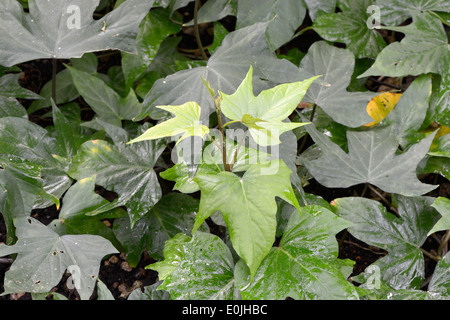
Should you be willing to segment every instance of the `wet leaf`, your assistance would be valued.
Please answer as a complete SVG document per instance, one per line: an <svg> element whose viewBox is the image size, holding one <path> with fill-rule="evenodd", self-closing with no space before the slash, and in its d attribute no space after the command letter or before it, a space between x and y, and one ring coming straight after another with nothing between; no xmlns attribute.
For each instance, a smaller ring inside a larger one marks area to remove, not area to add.
<svg viewBox="0 0 450 320"><path fill-rule="evenodd" d="M449 59L448 39L441 21L430 13L422 13L412 12L413 23L402 27L384 27L382 28L402 33L406 36L399 42L393 42L388 46L377 56L374 64L365 72L358 77L361 78L373 75L381 75L393 77L398 77L410 75L415 76L428 73L434 73L447 74Z"/></svg>
<svg viewBox="0 0 450 320"><path fill-rule="evenodd" d="M433 227L428 233L429 236L433 233L444 230L450 230L450 199L443 197L439 197L433 202L432 207L433 207L440 213L441 217Z"/></svg>
<svg viewBox="0 0 450 320"><path fill-rule="evenodd" d="M153 168L160 155L165 148L165 143L161 141L147 141L137 144L129 145L125 144L130 140L130 135L123 129L104 122L100 122L113 140L114 144L101 140L86 141L73 159L68 171L69 175L78 180L96 175L96 183L111 191L116 192L119 196L116 204L125 205L129 214L130 222L132 226L161 198L162 192L155 172ZM140 133L148 128L148 124L140 127Z"/></svg>
<svg viewBox="0 0 450 320"><path fill-rule="evenodd" d="M323 41L318 41L311 46L307 54L302 60L300 67L301 72L314 75L324 75L311 85L303 101L313 103L319 106L335 121L346 126L354 128L371 122L373 119L367 114L366 107L370 100L378 94L371 92L350 92L347 90L352 78L355 64L355 59L353 54L348 50L332 46Z"/></svg>
<svg viewBox="0 0 450 320"><path fill-rule="evenodd" d="M0 245L0 257L16 253L18 254L10 268L5 274L5 293L36 292L48 292L59 283L66 269L75 268L74 282L79 284L78 292L83 300L89 299L94 289L100 266L101 259L108 254L117 252L110 242L99 236L87 235L68 235L60 236L38 221L30 217L23 217L15 221L18 240L16 244L12 246Z"/></svg>
<svg viewBox="0 0 450 320"><path fill-rule="evenodd" d="M351 269L354 262L338 259L338 247L335 235L343 229L351 225L351 223L338 217L328 210L319 206L309 206L293 212L278 246L272 248L257 270L253 280L248 284L248 269L236 267L236 281L241 290L242 298L250 300L283 300L288 297L303 300L357 299L358 295L354 286L346 280L346 276L343 270Z"/></svg>
<svg viewBox="0 0 450 320"><path fill-rule="evenodd" d="M450 12L450 4L445 0L377 0L376 5L380 7L381 11L380 14L382 19L381 23L387 25L399 25L407 19L411 17L411 11L420 11L424 12L429 11Z"/></svg>
<svg viewBox="0 0 450 320"><path fill-rule="evenodd" d="M429 149L435 134L430 135L401 154L397 155L398 144L396 136L390 127L360 131L347 131L349 153L345 152L327 137L312 126L305 127L315 142L320 147L321 153L319 158L315 160L305 159L304 163L307 169L319 183L330 188L344 188L363 183L370 183L387 192L400 194L408 196L415 196L422 195L438 187L422 183L417 177L416 170L419 163L425 156Z"/></svg>
<svg viewBox="0 0 450 320"><path fill-rule="evenodd" d="M381 279L394 289L419 289L424 279L425 273L425 267L424 258L420 248L427 238L427 234L440 216L431 205L435 199L430 197L407 197L396 195L399 217L387 211L385 207L377 201L364 198L340 198L334 200L334 208L337 215L354 223L348 229L353 236L364 242L387 250L389 254L373 263L380 268ZM364 283L363 279L355 280Z"/></svg>
<svg viewBox="0 0 450 320"><path fill-rule="evenodd" d="M321 37L328 41L345 43L347 48L358 58L376 58L386 45L385 41L381 35L377 30L368 28L367 23L371 15L367 12L367 8L375 4L375 0L342 0L337 4L341 11L337 13L325 13L316 18L312 27Z"/></svg>
<svg viewBox="0 0 450 320"><path fill-rule="evenodd" d="M164 250L164 254L165 260L147 266L147 268L157 271L159 278L164 281L157 289L167 291L170 295L170 299L185 300L230 300L234 298L234 266L233 257L227 245L218 237L209 233L196 232L192 238L183 234L179 234L167 241Z"/></svg>
<svg viewBox="0 0 450 320"><path fill-rule="evenodd" d="M232 244L237 253L250 268L250 275L254 275L263 258L267 255L275 239L277 205L274 197L279 197L298 208L299 205L292 188L290 180L291 170L280 160L273 160L266 163L255 164L248 169L242 177L234 173L224 171L220 172L209 170L199 170L196 174L194 180L199 185L201 192L200 206L193 232L212 214L216 211L221 212L229 230Z"/></svg>
<svg viewBox="0 0 450 320"><path fill-rule="evenodd" d="M80 57L87 52L115 49L130 52L136 52L135 39L139 23L152 7L154 1L129 0L99 20L94 20L92 15L101 0L70 0L60 1L56 3L44 0L29 0L29 13L25 13L21 5L16 0L8 0L0 2L0 20L3 21L0 30L3 35L0 40L0 65L10 66L26 61L45 58L69 59L75 57Z"/></svg>
<svg viewBox="0 0 450 320"><path fill-rule="evenodd" d="M165 196L138 221L132 230L130 227L129 219L116 219L114 223L114 233L126 250L128 263L132 266L136 266L139 262L145 249L155 260L163 260L163 250L165 242L179 233L183 233L189 236L195 221L195 217L198 211L199 201L187 195L178 193L170 193ZM206 232L210 229L205 224L200 227L200 231Z"/></svg>

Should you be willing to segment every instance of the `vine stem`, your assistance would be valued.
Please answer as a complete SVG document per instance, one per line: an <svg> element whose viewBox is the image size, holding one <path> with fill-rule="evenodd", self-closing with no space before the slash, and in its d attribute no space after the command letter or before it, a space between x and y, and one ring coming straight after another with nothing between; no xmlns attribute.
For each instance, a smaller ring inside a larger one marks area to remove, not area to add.
<svg viewBox="0 0 450 320"><path fill-rule="evenodd" d="M224 129L221 112L220 106L220 102L219 97L218 99L214 99L216 110L219 130L221 134L221 138L222 154L224 169L229 172L231 172L231 169L229 163L228 165L226 146L225 136Z"/></svg>
<svg viewBox="0 0 450 320"><path fill-rule="evenodd" d="M298 155L300 154L304 147L306 143L307 139L307 135L305 135L302 139L300 147L298 149ZM312 112L310 116L310 122L312 122L314 118L317 106L315 103L313 106Z"/></svg>
<svg viewBox="0 0 450 320"><path fill-rule="evenodd" d="M205 52L200 36L198 22L198 12L200 5L200 0L195 0L194 13L194 28L196 40L198 46L201 52L201 53L203 60L208 60L208 58Z"/></svg>
<svg viewBox="0 0 450 320"><path fill-rule="evenodd" d="M446 244L449 242L450 238L450 230L447 230L447 231L443 237L438 249L438 256L442 256L443 250Z"/></svg>
<svg viewBox="0 0 450 320"><path fill-rule="evenodd" d="M371 191L375 193L376 195L380 197L383 202L393 211L394 211L397 216L398 214L398 209L393 206L392 205L383 195L370 184L368 183L367 185Z"/></svg>
<svg viewBox="0 0 450 320"><path fill-rule="evenodd" d="M53 58L52 61L52 97L55 104L56 104L56 80L57 66L57 62L56 58Z"/></svg>

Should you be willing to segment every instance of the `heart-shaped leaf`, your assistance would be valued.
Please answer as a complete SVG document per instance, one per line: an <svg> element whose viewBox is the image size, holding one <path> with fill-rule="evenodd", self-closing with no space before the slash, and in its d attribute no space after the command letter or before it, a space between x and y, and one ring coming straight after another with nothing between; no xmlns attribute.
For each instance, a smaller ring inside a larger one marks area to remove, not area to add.
<svg viewBox="0 0 450 320"><path fill-rule="evenodd" d="M299 205L292 188L290 180L291 170L280 160L273 160L267 163L255 164L246 171L242 177L234 173L224 171L220 172L209 170L199 170L196 174L194 180L199 186L201 191L200 206L193 232L212 214L216 211L220 211L229 229L231 239L234 249L250 268L250 275L254 275L260 263L270 250L275 238L277 205L274 197L279 197L298 208Z"/></svg>

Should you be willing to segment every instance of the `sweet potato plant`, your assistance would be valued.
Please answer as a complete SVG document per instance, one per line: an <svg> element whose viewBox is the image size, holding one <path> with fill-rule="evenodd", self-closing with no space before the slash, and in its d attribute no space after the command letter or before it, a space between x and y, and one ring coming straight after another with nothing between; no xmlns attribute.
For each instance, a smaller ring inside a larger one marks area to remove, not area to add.
<svg viewBox="0 0 450 320"><path fill-rule="evenodd" d="M445 0L160 0L2 0L0 4L0 209L6 232L0 240L0 263L7 266L3 279L3 295L29 292L33 299L68 299L53 290L68 273L66 285L76 290L78 299L115 299L99 277L100 264L112 254L124 253L130 267L136 267L145 254L154 260L146 268L158 273L158 282L134 291L128 299L223 299L230 300L339 299L448 299L450 295L450 257L448 246L450 223L450 47L449 43L450 3ZM355 261L338 255L346 236L359 241L363 246L386 252L360 272L354 273ZM21 85L20 73L25 64L35 60L48 61L52 71L48 81L36 92ZM53 221L44 221L31 213L51 207L58 213ZM179 50L187 30L191 30L192 52ZM114 55L119 62L110 66L99 66L99 56ZM346 196L330 198L329 190L349 190ZM204 30L211 30L209 42Z"/></svg>

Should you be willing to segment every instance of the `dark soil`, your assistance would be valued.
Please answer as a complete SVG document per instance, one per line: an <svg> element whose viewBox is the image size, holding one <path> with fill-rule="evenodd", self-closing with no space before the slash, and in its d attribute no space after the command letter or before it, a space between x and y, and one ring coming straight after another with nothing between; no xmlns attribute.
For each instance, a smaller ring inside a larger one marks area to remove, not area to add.
<svg viewBox="0 0 450 320"><path fill-rule="evenodd" d="M115 299L126 299L132 290L153 284L158 280L157 273L144 268L155 261L144 253L137 267L131 268L127 263L125 253L108 256L104 259L100 267L99 278L111 291ZM339 258L355 260L354 269L352 275L356 275L362 272L370 264L388 253L384 250L370 246L358 240L346 231L342 231L336 237L339 247ZM19 66L22 70L20 82L23 87L38 93L51 78L51 61L43 59L25 63ZM361 196L365 187L361 185L346 189L330 189L324 187L312 179L305 189L306 192L322 196L328 202L340 197L355 196ZM191 58L202 58L192 32L192 28L183 28L180 34L183 38L179 46L180 52ZM281 48L278 53L285 54L294 47L306 52L312 43L320 39L314 31L309 31ZM423 182L436 184L440 183L440 188L432 192L431 196L450 196L450 182L441 176L433 175L428 175L421 178ZM113 52L99 53L99 72L106 72L111 66L120 65L120 54ZM387 78L382 81L373 78L367 84L368 89L375 91L381 90L385 86L398 86L404 91L413 79L406 77L402 83L391 84ZM31 215L46 225L59 216L55 206L46 209L33 211ZM66 274L60 282L52 291L60 293L73 300L79 298L76 292L68 289L66 283L69 274ZM30 116L30 120L44 127L52 124L51 118L42 117L51 109L47 108L34 113ZM203 44L206 46L212 42L212 24L199 25ZM0 258L0 292L4 291L3 286L4 276L12 261L9 257ZM82 107L82 120L86 121L92 119L94 113L80 96L78 101ZM0 295L0 300L31 300L31 294ZM435 261L425 257L426 278L431 275L435 266ZM234 17L226 17L221 21L227 29L233 31L236 22ZM192 5L180 10L184 21L189 21L192 17ZM3 219L0 213L0 243L4 243L6 239L6 229ZM213 233L223 237L223 229L208 219L208 223ZM174 184L160 179L161 186L166 193L171 191ZM426 249L431 251L438 246L437 242L430 238L425 244ZM100 187L95 190L101 195L111 200L111 194ZM376 194L366 191L364 197L380 200ZM310 26L311 22L307 17L304 23L298 30ZM58 71L64 68L63 64L70 61L58 60ZM22 100L22 105L29 108L30 101ZM96 299L95 292L91 299ZM389 37L388 33L382 36ZM309 141L306 146L313 142Z"/></svg>

